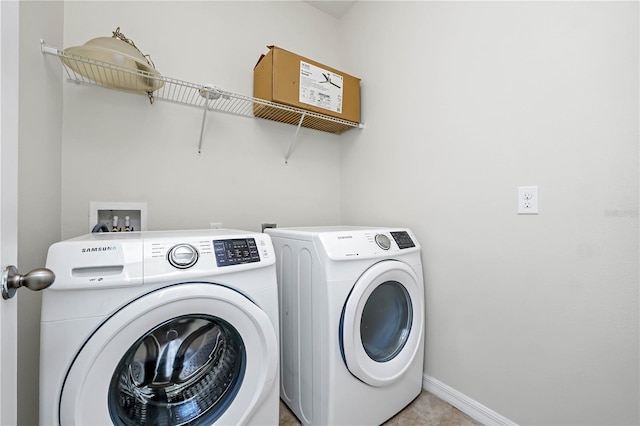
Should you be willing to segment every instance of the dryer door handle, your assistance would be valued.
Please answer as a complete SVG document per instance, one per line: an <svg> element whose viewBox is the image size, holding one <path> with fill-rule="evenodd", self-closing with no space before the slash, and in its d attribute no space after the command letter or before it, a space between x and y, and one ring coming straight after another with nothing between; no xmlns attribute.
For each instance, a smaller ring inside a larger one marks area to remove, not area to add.
<svg viewBox="0 0 640 426"><path fill-rule="evenodd" d="M1 287L2 285L2 296L5 300L13 297L18 288L25 287L33 291L40 291L50 286L55 280L55 276L54 272L46 268L41 268L35 269L24 275L19 274L17 269L14 265L10 265L3 269Z"/></svg>

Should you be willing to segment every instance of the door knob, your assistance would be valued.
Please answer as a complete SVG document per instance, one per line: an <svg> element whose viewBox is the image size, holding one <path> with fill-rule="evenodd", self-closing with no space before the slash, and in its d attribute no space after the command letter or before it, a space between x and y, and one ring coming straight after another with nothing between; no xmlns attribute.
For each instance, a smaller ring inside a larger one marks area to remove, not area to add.
<svg viewBox="0 0 640 426"><path fill-rule="evenodd" d="M18 288L25 287L33 291L40 291L50 286L55 281L55 274L51 270L44 268L35 269L24 275L20 275L16 267L12 265L10 265L3 269L2 276L2 297L5 299L9 299L13 297Z"/></svg>

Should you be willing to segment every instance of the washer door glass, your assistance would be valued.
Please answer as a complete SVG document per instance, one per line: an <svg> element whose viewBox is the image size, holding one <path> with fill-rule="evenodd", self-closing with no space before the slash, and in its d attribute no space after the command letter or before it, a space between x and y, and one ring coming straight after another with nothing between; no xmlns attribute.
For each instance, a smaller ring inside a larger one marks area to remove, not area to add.
<svg viewBox="0 0 640 426"><path fill-rule="evenodd" d="M367 300L363 309L360 325L360 332L364 349L368 356L376 362L386 362L398 355L405 345L410 334L413 316L412 303L409 294L404 286L396 281L386 281L374 289Z"/></svg>
<svg viewBox="0 0 640 426"><path fill-rule="evenodd" d="M155 425L212 424L224 412L236 395L245 372L245 358L243 341L236 329L227 322L217 317L204 315L186 315L167 321L151 330L138 340L120 360L111 379L108 404L111 417L115 425L130 425L151 424Z"/></svg>
<svg viewBox="0 0 640 426"><path fill-rule="evenodd" d="M340 347L345 365L355 377L372 386L385 386L398 380L410 367L418 355L423 353L424 315L423 285L421 280L407 264L393 260L385 260L374 265L365 271L355 283L343 308L339 331Z"/></svg>
<svg viewBox="0 0 640 426"><path fill-rule="evenodd" d="M277 388L279 347L276 326L266 312L242 294L225 286L208 283L187 283L167 287L142 295L103 321L78 351L63 382L59 400L59 424L92 425L175 425L246 424ZM273 300L278 301L274 291Z"/></svg>

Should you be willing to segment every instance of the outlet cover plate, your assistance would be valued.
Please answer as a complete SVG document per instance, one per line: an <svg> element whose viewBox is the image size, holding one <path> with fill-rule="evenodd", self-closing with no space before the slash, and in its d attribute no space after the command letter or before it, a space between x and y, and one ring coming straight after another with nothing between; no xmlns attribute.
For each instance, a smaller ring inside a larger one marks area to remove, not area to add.
<svg viewBox="0 0 640 426"><path fill-rule="evenodd" d="M517 193L517 214L531 214L536 215L538 214L539 204L538 186L519 186Z"/></svg>

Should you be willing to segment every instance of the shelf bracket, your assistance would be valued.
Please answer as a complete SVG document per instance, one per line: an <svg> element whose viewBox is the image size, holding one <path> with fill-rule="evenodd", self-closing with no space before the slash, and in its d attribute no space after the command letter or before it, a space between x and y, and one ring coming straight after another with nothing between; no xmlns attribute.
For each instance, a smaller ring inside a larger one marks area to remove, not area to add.
<svg viewBox="0 0 640 426"><path fill-rule="evenodd" d="M204 111L201 128L199 141L198 148L198 154L201 154L202 150L203 137L206 119L207 112L209 108L208 109L208 104L205 104Z"/></svg>
<svg viewBox="0 0 640 426"><path fill-rule="evenodd" d="M285 164L288 164L288 160L298 139L298 135L303 122L306 116L306 114L304 111L301 115L300 119L295 132L294 136L290 141L288 148L285 154Z"/></svg>
<svg viewBox="0 0 640 426"><path fill-rule="evenodd" d="M206 85L199 90L199 94L205 99L204 110L199 141L198 148L198 154L201 154L202 150L203 137L206 120L207 113L210 108L211 101L219 99L223 95L216 87L212 85Z"/></svg>

